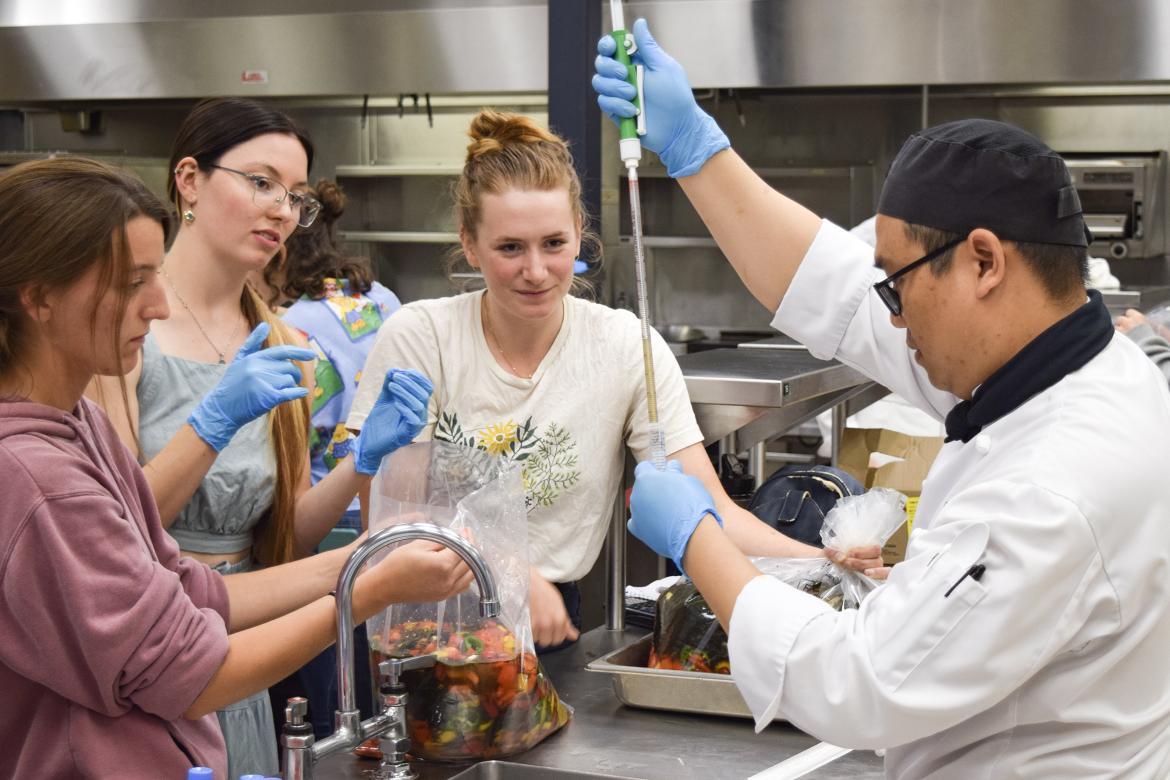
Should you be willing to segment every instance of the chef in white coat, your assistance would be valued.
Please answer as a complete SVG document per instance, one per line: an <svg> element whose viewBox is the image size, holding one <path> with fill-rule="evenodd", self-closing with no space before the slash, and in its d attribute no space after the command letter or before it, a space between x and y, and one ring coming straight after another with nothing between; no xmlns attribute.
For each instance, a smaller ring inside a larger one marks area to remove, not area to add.
<svg viewBox="0 0 1170 780"><path fill-rule="evenodd" d="M1170 395L1159 372L1130 340L1115 334L1099 293L1085 291L1086 236L1078 200L1062 160L1035 137L1003 123L965 119L911 135L894 162L880 198L876 251L771 189L734 153L717 124L696 105L681 67L658 47L641 21L634 26L651 129L643 144L660 155L751 292L775 313L774 326L806 344L814 355L850 364L946 422L948 438L924 484L906 559L858 609L836 612L814 597L760 575L725 536L702 485L675 470L640 464L632 500L632 531L691 575L729 632L732 672L760 728L778 715L825 741L856 748L886 748L887 774L899 778L1170 778L1170 419ZM601 106L613 117L635 112L609 37L600 42L595 83Z"/></svg>

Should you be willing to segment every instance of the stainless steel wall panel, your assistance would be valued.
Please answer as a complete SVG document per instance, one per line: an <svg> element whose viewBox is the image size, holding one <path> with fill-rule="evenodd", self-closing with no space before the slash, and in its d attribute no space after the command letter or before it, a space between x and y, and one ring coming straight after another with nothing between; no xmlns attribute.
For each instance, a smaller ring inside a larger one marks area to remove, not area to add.
<svg viewBox="0 0 1170 780"><path fill-rule="evenodd" d="M483 7L373 13L282 15L0 28L0 100L9 102L196 97L205 95L292 96L427 93L521 92L544 91L546 82L547 14L544 6L491 6ZM265 72L266 82L248 82L243 74Z"/></svg>
<svg viewBox="0 0 1170 780"><path fill-rule="evenodd" d="M272 0L201 0L195 3L188 0L107 0L78 2L74 0L0 0L0 26L30 26L177 20L216 17L266 16L272 14L274 7ZM329 0L328 7L332 13L389 12L393 11L498 7L531 5L544 6L544 0ZM320 0L281 0L278 7L282 15L305 15L320 14L325 3Z"/></svg>
<svg viewBox="0 0 1170 780"><path fill-rule="evenodd" d="M521 0L401 0L341 0L325 14L316 0L288 0L275 15L271 3L258 0L204 2L123 0L95 3L0 0L0 101L14 102L199 96L209 94L283 96L544 91L547 85L547 3ZM695 88L726 87L814 88L910 85L1151 83L1170 81L1170 3L1158 0L643 0L628 3L627 17L647 16L661 42L684 63ZM265 71L267 83L241 81L245 71Z"/></svg>
<svg viewBox="0 0 1170 780"><path fill-rule="evenodd" d="M83 154L129 154L141 156L166 158L179 124L189 109L189 104L164 106L140 106L127 109L102 109L102 133L90 135L64 131L58 113L51 110L34 110L25 112L26 136L26 151L45 151L66 150Z"/></svg>
<svg viewBox="0 0 1170 780"><path fill-rule="evenodd" d="M360 159L364 136L361 128L360 109L356 107L340 108L310 108L277 104L291 115L309 134L315 145L315 158L310 178L314 181L322 176L332 178L338 165L350 163Z"/></svg>
<svg viewBox="0 0 1170 780"><path fill-rule="evenodd" d="M944 84L1071 83L1170 80L1170 2L1156 0L643 0L626 4L626 19L646 16L659 42L683 63L694 87L821 87Z"/></svg>

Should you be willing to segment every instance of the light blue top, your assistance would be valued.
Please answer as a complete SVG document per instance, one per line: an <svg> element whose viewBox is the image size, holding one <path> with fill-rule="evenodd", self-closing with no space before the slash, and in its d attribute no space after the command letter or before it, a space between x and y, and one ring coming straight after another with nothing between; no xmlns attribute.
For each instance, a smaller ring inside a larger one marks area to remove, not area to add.
<svg viewBox="0 0 1170 780"><path fill-rule="evenodd" d="M326 279L326 295L321 299L301 298L283 314L283 321L303 333L318 356L315 372L316 383L311 400L310 465L313 485L325 477L348 452L348 435L345 425L362 371L379 329L385 320L402 306L395 294L376 281L366 294L350 294L347 280ZM358 509L356 497L349 508Z"/></svg>
<svg viewBox="0 0 1170 780"><path fill-rule="evenodd" d="M240 428L229 444L219 454L210 470L168 530L183 550L211 554L227 554L250 548L253 542L253 530L272 505L276 476L275 457L269 439L267 416L263 416ZM187 360L162 353L152 335L148 334L143 351L143 368L138 386L140 461L145 463L154 458L186 422L192 410L223 377L228 366Z"/></svg>

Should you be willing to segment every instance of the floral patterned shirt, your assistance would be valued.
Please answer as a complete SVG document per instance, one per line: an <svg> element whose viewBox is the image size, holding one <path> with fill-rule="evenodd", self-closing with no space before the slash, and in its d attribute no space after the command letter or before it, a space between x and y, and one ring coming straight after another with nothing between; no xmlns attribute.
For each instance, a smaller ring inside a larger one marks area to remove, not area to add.
<svg viewBox="0 0 1170 780"><path fill-rule="evenodd" d="M312 483L316 484L348 453L349 437L345 423L367 357L374 343L374 335L382 325L401 305L393 292L376 282L366 294L350 294L346 280L325 279L325 297L319 299L303 298L294 303L283 315L284 322L301 331L318 356L315 366L315 385L311 401L310 461ZM355 498L350 509L359 507Z"/></svg>
<svg viewBox="0 0 1170 780"><path fill-rule="evenodd" d="M566 298L564 322L550 350L531 379L516 377L500 366L490 352L480 322L481 291L447 298L419 301L405 305L379 333L365 369L366 377L384 374L389 367L412 367L429 376L435 387L422 439L435 438L475 447L522 464L528 504L530 560L544 578L554 582L572 581L586 575L601 550L621 480L626 446L640 460L650 456L639 322L632 314L573 297ZM702 440L676 359L656 333L652 333L660 418L669 454ZM366 379L359 386L347 425L359 429L379 392L378 384Z"/></svg>

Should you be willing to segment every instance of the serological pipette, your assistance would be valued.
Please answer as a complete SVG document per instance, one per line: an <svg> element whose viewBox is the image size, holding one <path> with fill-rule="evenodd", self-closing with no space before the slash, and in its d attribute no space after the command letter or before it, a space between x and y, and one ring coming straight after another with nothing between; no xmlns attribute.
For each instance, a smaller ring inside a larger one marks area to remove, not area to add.
<svg viewBox="0 0 1170 780"><path fill-rule="evenodd" d="M620 155L627 172L636 281L638 317L640 321L650 442L651 460L660 471L665 469L665 440L658 413L648 306L648 297L638 176L638 166L643 152L639 137L645 133L646 124L642 84L642 66L633 67L631 60L636 44L633 35L625 29L622 0L611 0L610 5L613 37L617 45L615 56L627 69L627 80L638 91L633 103L639 109L636 118L625 118L620 121Z"/></svg>

